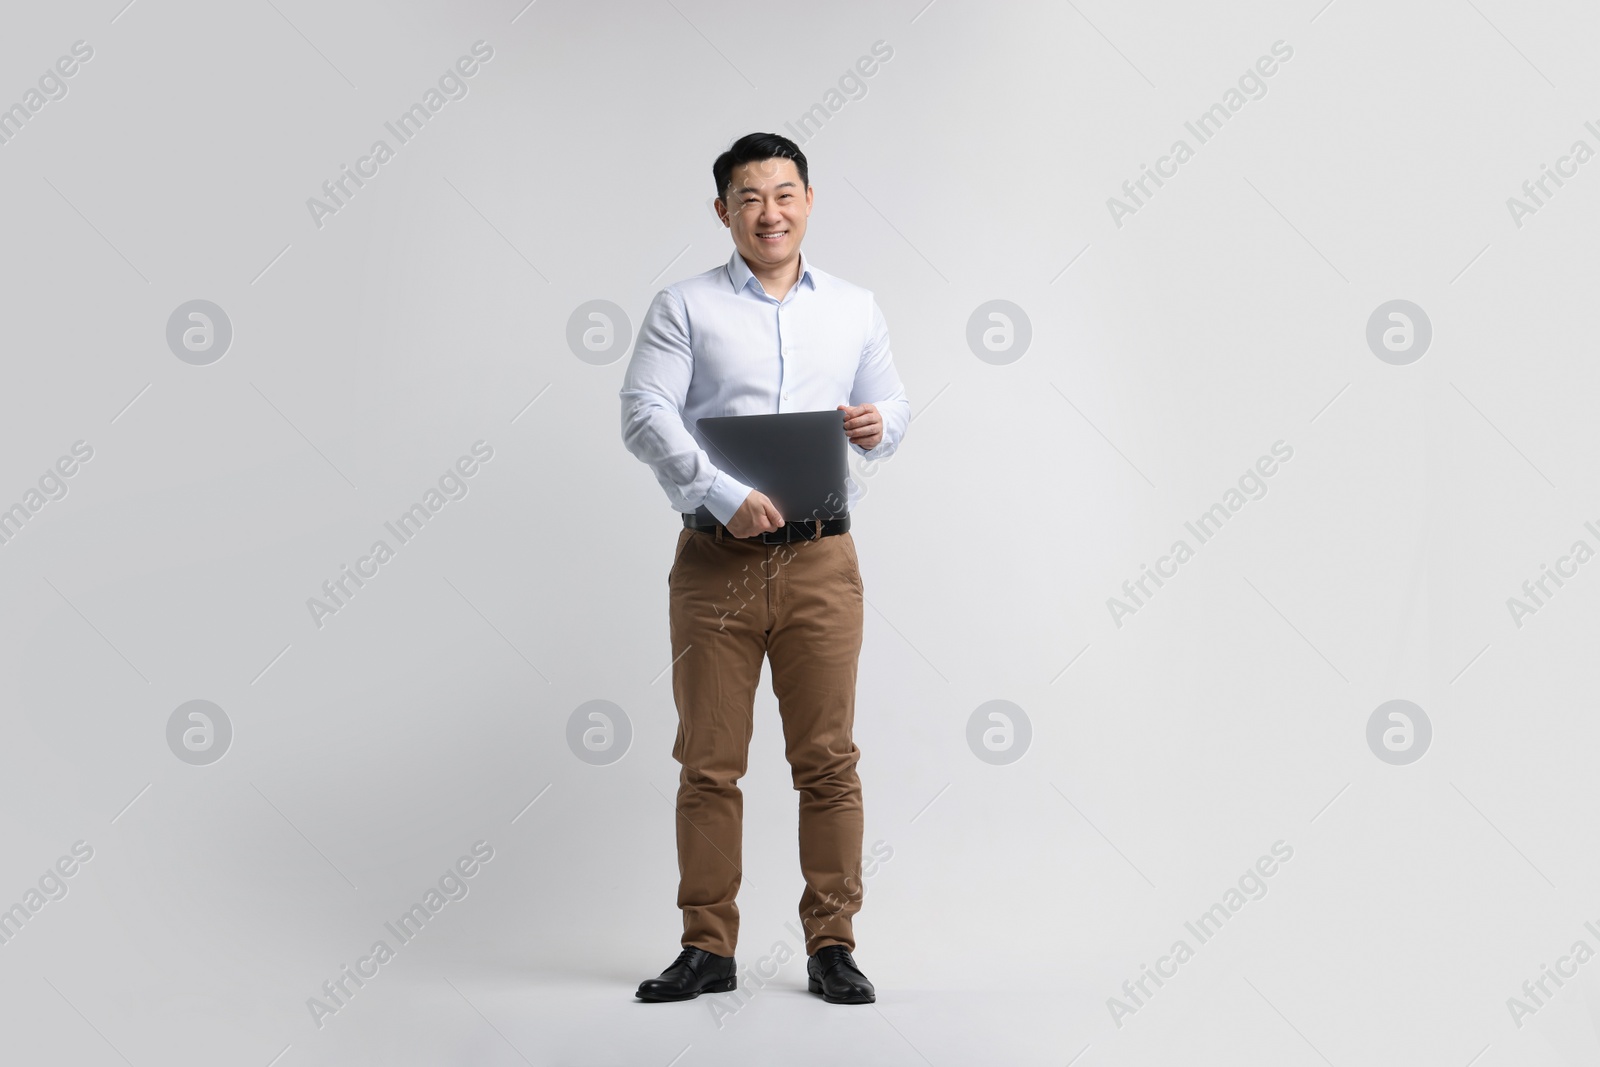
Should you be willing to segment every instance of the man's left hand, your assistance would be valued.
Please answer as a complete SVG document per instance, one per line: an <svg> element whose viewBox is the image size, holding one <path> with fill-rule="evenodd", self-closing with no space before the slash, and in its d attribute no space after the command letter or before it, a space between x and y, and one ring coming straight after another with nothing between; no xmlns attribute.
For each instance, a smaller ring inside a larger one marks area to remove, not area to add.
<svg viewBox="0 0 1600 1067"><path fill-rule="evenodd" d="M882 439L883 424L881 416L874 404L869 403L855 406L840 405L836 408L844 413L843 429L852 442L867 450L874 448Z"/></svg>

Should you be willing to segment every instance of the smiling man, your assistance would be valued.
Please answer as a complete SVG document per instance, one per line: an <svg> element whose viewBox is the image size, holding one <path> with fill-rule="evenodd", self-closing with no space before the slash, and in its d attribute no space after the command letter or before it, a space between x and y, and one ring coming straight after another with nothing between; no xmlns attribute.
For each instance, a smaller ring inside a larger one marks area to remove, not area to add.
<svg viewBox="0 0 1600 1067"><path fill-rule="evenodd" d="M679 722L672 755L681 764L676 822L683 951L659 977L642 982L635 995L649 1001L683 1000L736 988L737 892L741 881L742 795L737 783L746 771L755 697L764 658L769 662L794 786L799 793L799 859L805 886L798 906L808 954L808 989L834 1003L871 1003L876 993L853 959L853 917L861 907L862 794L852 733L864 594L848 513L824 519L782 515L767 496L714 465L695 426L704 417L836 409L850 448L874 460L894 453L909 423L909 403L893 364L886 323L872 293L819 270L800 251L813 201L806 158L793 141L773 133L742 136L713 164L717 212L736 246L727 263L658 291L645 315L621 390L623 442L653 473L684 521L668 576L673 688Z"/></svg>

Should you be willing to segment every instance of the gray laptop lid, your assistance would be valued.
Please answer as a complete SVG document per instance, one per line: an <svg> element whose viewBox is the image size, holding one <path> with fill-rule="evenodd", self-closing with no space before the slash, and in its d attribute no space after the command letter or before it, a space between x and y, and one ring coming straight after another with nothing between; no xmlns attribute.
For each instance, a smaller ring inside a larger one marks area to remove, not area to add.
<svg viewBox="0 0 1600 1067"><path fill-rule="evenodd" d="M836 410L700 418L696 425L709 446L710 459L721 469L770 498L786 521L833 518L847 513L847 440L843 427L844 412ZM719 521L702 505L695 514L706 525Z"/></svg>

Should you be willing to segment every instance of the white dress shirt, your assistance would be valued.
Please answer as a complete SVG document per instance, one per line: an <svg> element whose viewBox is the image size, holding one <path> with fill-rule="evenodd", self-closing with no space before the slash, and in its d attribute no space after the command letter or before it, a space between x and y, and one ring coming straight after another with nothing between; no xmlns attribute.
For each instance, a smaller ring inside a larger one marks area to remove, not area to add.
<svg viewBox="0 0 1600 1067"><path fill-rule="evenodd" d="M882 440L869 450L849 441L855 452L871 459L885 459L897 449L910 419L910 405L892 361L887 324L871 292L821 271L800 253L800 278L781 301L767 294L736 249L726 264L669 285L657 293L644 316L620 392L622 434L627 450L649 466L675 508L690 513L702 506L726 525L752 489L713 464L696 426L698 418L833 409L842 404L875 403L882 418Z"/></svg>

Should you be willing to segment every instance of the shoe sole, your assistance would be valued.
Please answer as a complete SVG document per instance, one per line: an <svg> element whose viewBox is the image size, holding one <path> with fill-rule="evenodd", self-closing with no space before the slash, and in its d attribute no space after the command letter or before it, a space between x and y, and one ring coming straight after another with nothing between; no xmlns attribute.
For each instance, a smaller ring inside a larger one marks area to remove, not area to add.
<svg viewBox="0 0 1600 1067"><path fill-rule="evenodd" d="M875 993L860 997L836 997L825 993L819 980L808 977L808 991L814 994L821 995L826 1002L838 1004L862 1004L875 1002Z"/></svg>
<svg viewBox="0 0 1600 1067"><path fill-rule="evenodd" d="M695 999L702 993L714 993L729 992L735 990L737 986L737 976L731 976L727 978L715 981L699 990L679 995L664 995L636 993L636 998L648 1002L675 1002Z"/></svg>

